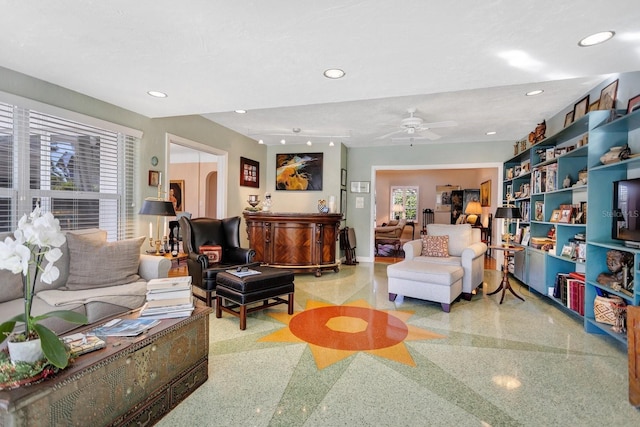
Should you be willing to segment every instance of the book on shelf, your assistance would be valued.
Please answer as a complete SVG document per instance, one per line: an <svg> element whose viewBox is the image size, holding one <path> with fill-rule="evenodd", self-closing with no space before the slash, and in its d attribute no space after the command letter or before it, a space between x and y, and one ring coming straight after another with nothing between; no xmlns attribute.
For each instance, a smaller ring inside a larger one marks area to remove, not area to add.
<svg viewBox="0 0 640 427"><path fill-rule="evenodd" d="M147 283L147 291L151 293L156 292L162 292L170 290L186 289L191 287L192 280L191 276L179 276L177 277L157 278L149 280Z"/></svg>
<svg viewBox="0 0 640 427"><path fill-rule="evenodd" d="M97 350L101 349L106 347L106 342L97 336L87 335L80 333L76 333L63 337L62 340L69 349L71 357L75 357Z"/></svg>
<svg viewBox="0 0 640 427"><path fill-rule="evenodd" d="M159 320L155 319L144 319L140 318L134 319L123 319L117 318L106 323L89 331L86 335L103 336L112 336L131 337L140 335L149 329L159 324Z"/></svg>
<svg viewBox="0 0 640 427"><path fill-rule="evenodd" d="M544 202L542 201L535 201L535 207L534 220L537 221L544 221Z"/></svg>

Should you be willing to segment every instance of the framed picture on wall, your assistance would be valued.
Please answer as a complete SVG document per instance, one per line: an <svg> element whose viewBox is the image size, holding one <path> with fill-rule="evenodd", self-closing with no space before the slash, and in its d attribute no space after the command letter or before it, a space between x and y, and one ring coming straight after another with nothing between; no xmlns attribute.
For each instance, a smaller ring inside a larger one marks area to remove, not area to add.
<svg viewBox="0 0 640 427"><path fill-rule="evenodd" d="M321 191L323 187L323 153L288 153L286 154L276 154L276 190L299 191Z"/></svg>
<svg viewBox="0 0 640 427"><path fill-rule="evenodd" d="M347 193L346 189L341 189L340 198L340 212L343 216L343 220L346 220L347 197Z"/></svg>
<svg viewBox="0 0 640 427"><path fill-rule="evenodd" d="M347 179L347 170L345 169L341 169L341 186L346 187Z"/></svg>
<svg viewBox="0 0 640 427"><path fill-rule="evenodd" d="M617 97L618 79L617 79L602 89L601 92L599 102L599 110L605 110L614 109Z"/></svg>
<svg viewBox="0 0 640 427"><path fill-rule="evenodd" d="M240 185L243 186L259 188L259 162L242 157L240 157Z"/></svg>
<svg viewBox="0 0 640 427"><path fill-rule="evenodd" d="M491 180L487 180L487 181L481 183L480 188L480 202L482 207L490 207L491 205Z"/></svg>
<svg viewBox="0 0 640 427"><path fill-rule="evenodd" d="M153 170L149 170L148 183L149 186L158 187L160 184L160 172L158 171Z"/></svg>
<svg viewBox="0 0 640 427"><path fill-rule="evenodd" d="M171 180L169 187L169 199L173 204L176 212L180 212L184 211L184 194L185 187L184 180Z"/></svg>
<svg viewBox="0 0 640 427"><path fill-rule="evenodd" d="M460 186L456 185L437 185L436 188L436 212L450 212L452 208L452 191L456 190L460 190Z"/></svg>

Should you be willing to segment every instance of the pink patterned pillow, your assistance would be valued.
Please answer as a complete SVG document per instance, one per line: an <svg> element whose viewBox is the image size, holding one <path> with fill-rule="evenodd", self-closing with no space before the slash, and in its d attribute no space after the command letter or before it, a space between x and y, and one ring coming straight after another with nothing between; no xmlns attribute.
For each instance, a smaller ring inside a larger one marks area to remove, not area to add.
<svg viewBox="0 0 640 427"><path fill-rule="evenodd" d="M448 257L449 255L448 249L449 239L449 235L437 236L426 235L422 237L422 251L421 255L425 256L434 257Z"/></svg>

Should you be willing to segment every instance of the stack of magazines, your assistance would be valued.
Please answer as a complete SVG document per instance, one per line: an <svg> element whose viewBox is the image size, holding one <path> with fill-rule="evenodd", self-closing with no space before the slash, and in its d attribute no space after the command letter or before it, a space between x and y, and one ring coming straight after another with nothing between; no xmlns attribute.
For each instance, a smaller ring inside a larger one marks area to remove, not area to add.
<svg viewBox="0 0 640 427"><path fill-rule="evenodd" d="M194 309L194 302L192 294L191 285L192 280L191 276L183 276L181 277L175 277L155 279L150 280L147 284L147 289L146 302L140 312L140 318L153 319L176 318L187 317L191 315Z"/></svg>

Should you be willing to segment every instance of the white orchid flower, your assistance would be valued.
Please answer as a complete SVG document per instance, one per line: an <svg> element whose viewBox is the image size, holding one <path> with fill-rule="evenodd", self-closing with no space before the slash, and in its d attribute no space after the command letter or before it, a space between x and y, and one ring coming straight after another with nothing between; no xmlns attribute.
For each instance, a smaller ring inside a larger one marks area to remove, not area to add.
<svg viewBox="0 0 640 427"><path fill-rule="evenodd" d="M43 273L42 271L41 280L49 285L59 277L59 269L56 267L50 262L45 266Z"/></svg>
<svg viewBox="0 0 640 427"><path fill-rule="evenodd" d="M31 256L30 249L9 237L8 237L2 242L0 242L0 269L8 270L15 274L22 273L26 275L26 273Z"/></svg>

